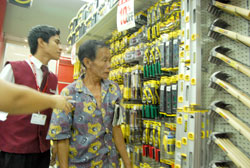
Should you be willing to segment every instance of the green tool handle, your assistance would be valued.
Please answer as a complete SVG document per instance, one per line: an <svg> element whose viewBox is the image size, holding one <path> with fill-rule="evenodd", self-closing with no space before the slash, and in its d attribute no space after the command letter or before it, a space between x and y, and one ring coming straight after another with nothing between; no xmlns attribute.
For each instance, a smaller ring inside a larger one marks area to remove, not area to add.
<svg viewBox="0 0 250 168"><path fill-rule="evenodd" d="M150 105L151 119L154 119L155 117L155 110L154 105Z"/></svg>
<svg viewBox="0 0 250 168"><path fill-rule="evenodd" d="M152 64L150 64L149 67L149 77L152 77Z"/></svg>
<svg viewBox="0 0 250 168"><path fill-rule="evenodd" d="M159 105L155 105L155 116L158 117L159 115Z"/></svg>
<svg viewBox="0 0 250 168"><path fill-rule="evenodd" d="M155 64L152 63L151 65L151 69L152 77L155 77Z"/></svg>
<svg viewBox="0 0 250 168"><path fill-rule="evenodd" d="M155 110L155 105L152 105L152 109L151 116L152 119L155 119L156 115L155 116L156 113L155 112L156 108Z"/></svg>
<svg viewBox="0 0 250 168"><path fill-rule="evenodd" d="M145 109L146 111L145 106L143 103L142 110L142 118L145 118L145 111L146 113Z"/></svg>
<svg viewBox="0 0 250 168"><path fill-rule="evenodd" d="M143 69L144 73L144 77L147 77L147 66L148 65L144 64Z"/></svg>
<svg viewBox="0 0 250 168"><path fill-rule="evenodd" d="M158 62L157 60L156 65L158 71L158 75L161 75L161 64L159 60Z"/></svg>
<svg viewBox="0 0 250 168"><path fill-rule="evenodd" d="M153 76L154 78L157 72L155 71L157 71L156 66L156 64L157 63L153 64Z"/></svg>
<svg viewBox="0 0 250 168"><path fill-rule="evenodd" d="M150 118L150 106L148 105L146 105L146 118Z"/></svg>
<svg viewBox="0 0 250 168"><path fill-rule="evenodd" d="M155 68L155 75L159 75L158 72L157 62L154 64Z"/></svg>
<svg viewBox="0 0 250 168"><path fill-rule="evenodd" d="M150 66L146 65L147 77L149 77L149 67Z"/></svg>

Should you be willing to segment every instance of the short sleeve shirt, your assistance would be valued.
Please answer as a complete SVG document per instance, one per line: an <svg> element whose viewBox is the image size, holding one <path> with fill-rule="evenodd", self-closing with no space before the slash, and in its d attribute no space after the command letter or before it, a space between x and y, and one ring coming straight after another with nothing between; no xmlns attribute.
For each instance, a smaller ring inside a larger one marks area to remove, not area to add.
<svg viewBox="0 0 250 168"><path fill-rule="evenodd" d="M75 168L90 167L96 168L105 167L119 167L118 159L118 155L112 136L112 124L114 113L114 107L116 103L120 103L122 96L118 85L110 80L102 80L101 85L102 104L100 109L98 108L96 100L92 94L84 84L81 76L79 79L62 90L62 95L68 96L72 96L76 102L74 105L75 109L67 115L65 112L56 109L53 111L50 125L47 137L47 139L57 140L68 139L69 137L69 168Z"/></svg>

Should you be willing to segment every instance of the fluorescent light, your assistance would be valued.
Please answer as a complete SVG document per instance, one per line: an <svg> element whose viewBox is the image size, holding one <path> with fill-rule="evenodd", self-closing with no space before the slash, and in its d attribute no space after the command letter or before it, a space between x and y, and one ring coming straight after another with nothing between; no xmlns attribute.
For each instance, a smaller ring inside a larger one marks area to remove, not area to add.
<svg viewBox="0 0 250 168"><path fill-rule="evenodd" d="M93 0L80 0L87 3L88 3L92 1Z"/></svg>

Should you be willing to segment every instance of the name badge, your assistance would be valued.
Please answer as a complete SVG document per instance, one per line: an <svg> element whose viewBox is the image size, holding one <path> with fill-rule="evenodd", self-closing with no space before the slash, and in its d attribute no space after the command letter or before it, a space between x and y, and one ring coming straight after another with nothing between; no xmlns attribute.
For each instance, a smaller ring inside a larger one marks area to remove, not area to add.
<svg viewBox="0 0 250 168"><path fill-rule="evenodd" d="M47 116L43 114L41 114L33 113L31 119L31 124L41 125L45 125L46 120Z"/></svg>
<svg viewBox="0 0 250 168"><path fill-rule="evenodd" d="M0 112L0 121L5 121L7 119L8 113L4 112Z"/></svg>

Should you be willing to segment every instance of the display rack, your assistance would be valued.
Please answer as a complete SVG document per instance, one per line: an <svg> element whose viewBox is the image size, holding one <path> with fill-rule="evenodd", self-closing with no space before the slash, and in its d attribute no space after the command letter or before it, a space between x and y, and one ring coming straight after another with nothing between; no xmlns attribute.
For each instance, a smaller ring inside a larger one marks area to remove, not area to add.
<svg viewBox="0 0 250 168"><path fill-rule="evenodd" d="M235 116L244 123L249 126L250 121L249 108L232 96L225 91L219 91L212 89L208 87L210 75L217 71L221 71L225 72L231 76L229 82L248 95L250 95L250 78L238 71L224 63L220 65L213 64L208 61L209 56L211 51L213 47L220 45L231 49L231 52L227 53L229 57L242 63L249 67L250 65L250 48L238 42L232 40L226 37L222 36L217 40L215 40L208 36L208 31L211 24L215 19L219 18L225 21L231 25L227 29L250 37L249 26L250 22L240 17L228 14L229 13L222 12L220 16L216 17L207 11L210 1L201 0L201 13L202 47L202 107L208 109L209 109L212 102L217 100L222 101L231 106L230 111ZM249 157L250 155L250 141L230 125L227 120L222 117L218 115L215 117L211 118L212 123L211 127L212 127L213 132L230 132L230 141L242 152ZM214 144L209 147L210 158L207 159L212 163L219 161L232 161L221 148ZM238 6L242 8L249 9L249 0L240 0L236 1L230 1L230 4L233 5ZM234 163L229 167L236 167Z"/></svg>
<svg viewBox="0 0 250 168"><path fill-rule="evenodd" d="M107 13L91 28L75 43L76 45L76 52L77 52L79 47L84 41L92 39L93 40L104 40L104 41L111 37L111 33L118 28L116 23L117 19L117 11L118 3L117 3L110 9L111 10ZM135 0L134 4L134 8L135 12L136 13L140 11L144 11L145 10L153 4L157 2L157 0ZM72 48L72 46L70 46L67 52L70 53Z"/></svg>
<svg viewBox="0 0 250 168"><path fill-rule="evenodd" d="M183 44L180 48L179 59L178 104L178 108L176 128L175 168L207 168L220 162L226 163L230 160L216 144L208 145L209 137L212 132L231 132L230 141L243 153L249 158L250 154L250 142L227 122L224 118L219 116L213 118L209 115L208 110L212 102L218 100L222 100L226 103L231 104L233 108L230 112L236 116L240 120L244 123L249 126L250 121L249 116L249 108L228 93L224 91L219 92L208 87L210 75L217 71L222 71L226 72L232 77L230 83L236 86L248 95L250 95L250 78L225 64L218 66L208 62L209 55L212 48L218 45L222 45L231 49L232 51L228 56L250 67L250 48L238 42L234 41L222 36L219 40L215 40L207 36L210 25L217 18L207 11L210 1L204 0L182 0L182 17L181 21L182 31L182 38L181 40ZM76 42L76 52L83 42L91 39L102 40L106 40L110 38L113 31L117 29L116 22L117 8L119 4L115 4L106 15L105 15ZM240 17L235 16L222 12L220 18L231 24L228 29L250 37L250 22ZM135 13L145 10L159 0L135 0ZM249 0L230 1L230 4L245 8L250 8ZM153 160L143 156L143 163L151 162ZM164 121L148 119L143 120L162 122L161 125L164 129ZM127 104L142 103L140 102L128 101ZM157 165L150 165L153 167L159 167L158 162ZM161 145L161 152L165 147Z"/></svg>

